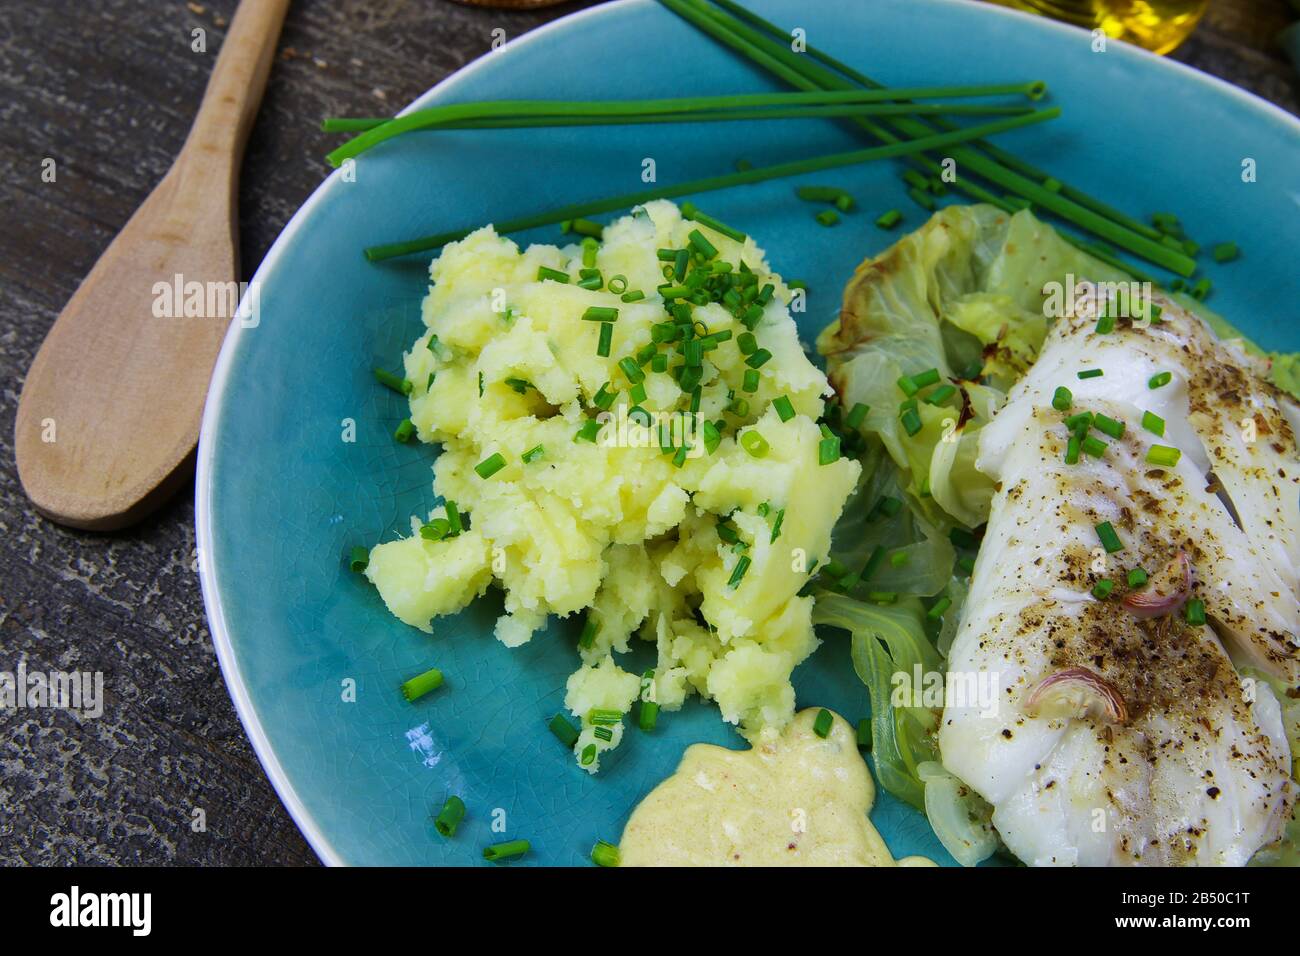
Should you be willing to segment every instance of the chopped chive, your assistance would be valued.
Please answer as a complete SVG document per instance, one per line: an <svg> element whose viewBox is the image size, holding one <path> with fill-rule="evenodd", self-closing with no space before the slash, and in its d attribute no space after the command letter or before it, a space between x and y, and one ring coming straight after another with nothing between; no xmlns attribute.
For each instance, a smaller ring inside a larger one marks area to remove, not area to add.
<svg viewBox="0 0 1300 956"><path fill-rule="evenodd" d="M772 357L772 353L765 348L760 348L746 359L746 364L753 369L758 369L768 362Z"/></svg>
<svg viewBox="0 0 1300 956"><path fill-rule="evenodd" d="M623 293L621 296L621 301L628 303L639 301L645 298L645 292L641 290L634 290Z"/></svg>
<svg viewBox="0 0 1300 956"><path fill-rule="evenodd" d="M1148 574L1142 567L1137 567L1127 571L1127 584L1130 589L1136 589L1140 588L1146 584L1148 580Z"/></svg>
<svg viewBox="0 0 1300 956"><path fill-rule="evenodd" d="M1114 316L1108 315L1102 315L1098 320L1095 327L1095 332L1099 334L1109 334L1114 331L1116 324L1116 320Z"/></svg>
<svg viewBox="0 0 1300 956"><path fill-rule="evenodd" d="M1113 581L1108 579L1104 579L1097 582L1092 589L1091 594L1099 600L1106 600L1112 592L1115 586Z"/></svg>
<svg viewBox="0 0 1300 956"><path fill-rule="evenodd" d="M445 518L440 517L427 522L422 525L420 529L420 535L424 540L437 541L444 539L450 531L450 522Z"/></svg>
<svg viewBox="0 0 1300 956"><path fill-rule="evenodd" d="M581 218L569 219L569 231L589 237L599 239L603 237L603 226L589 219Z"/></svg>
<svg viewBox="0 0 1300 956"><path fill-rule="evenodd" d="M617 320L619 310L615 307L609 307L591 306L586 309L581 318L585 321L612 322Z"/></svg>
<svg viewBox="0 0 1300 956"><path fill-rule="evenodd" d="M449 527L448 537L453 537L459 535L463 530L463 525L460 513L455 502L451 500L444 500L444 506Z"/></svg>
<svg viewBox="0 0 1300 956"><path fill-rule="evenodd" d="M1157 415L1149 411L1144 411L1142 419L1142 425L1148 431L1162 437L1164 436L1166 424L1164 419Z"/></svg>
<svg viewBox="0 0 1300 956"><path fill-rule="evenodd" d="M750 566L752 560L746 555L741 555L735 566L727 584L728 588L734 589L739 586Z"/></svg>
<svg viewBox="0 0 1300 956"><path fill-rule="evenodd" d="M536 460L544 455L544 445L538 444L522 454L521 459L523 463L527 464Z"/></svg>
<svg viewBox="0 0 1300 956"><path fill-rule="evenodd" d="M792 419L796 414L789 396L782 395L773 400L773 405L781 422L786 422Z"/></svg>
<svg viewBox="0 0 1300 956"><path fill-rule="evenodd" d="M974 559L968 556L963 556L957 560L958 567L968 576L974 573L975 563Z"/></svg>
<svg viewBox="0 0 1300 956"><path fill-rule="evenodd" d="M608 322L601 323L599 333L597 348L597 356L607 358L610 356L612 344L613 324Z"/></svg>
<svg viewBox="0 0 1300 956"><path fill-rule="evenodd" d="M1063 412L1071 407L1072 401L1072 394L1070 390L1063 386L1058 386L1055 390L1052 400L1052 407Z"/></svg>
<svg viewBox="0 0 1300 956"><path fill-rule="evenodd" d="M931 368L911 376L912 381L918 388L922 388L936 384L940 381L941 376L937 368Z"/></svg>
<svg viewBox="0 0 1300 956"><path fill-rule="evenodd" d="M441 670L434 668L405 681L401 686L401 693L407 701L414 701L440 687L445 682Z"/></svg>
<svg viewBox="0 0 1300 956"><path fill-rule="evenodd" d="M742 391L749 393L755 393L758 389L760 379L760 375L757 369L751 368L744 372L742 383Z"/></svg>
<svg viewBox="0 0 1300 956"><path fill-rule="evenodd" d="M447 798L441 810L435 818L435 827L442 836L450 838L454 835L458 826L465 816L466 809L462 799L454 795Z"/></svg>
<svg viewBox="0 0 1300 956"><path fill-rule="evenodd" d="M1094 436L1090 435L1085 437L1081 441L1080 446L1083 452L1094 458L1099 458L1103 456L1106 450L1107 444L1106 442Z"/></svg>
<svg viewBox="0 0 1300 956"><path fill-rule="evenodd" d="M414 388L410 380L400 377L376 366L373 370L374 377L383 385L396 392L405 396L409 396Z"/></svg>
<svg viewBox="0 0 1300 956"><path fill-rule="evenodd" d="M610 382L604 382L592 398L592 404L596 407L604 411L608 411L613 405L619 393L619 389L610 389Z"/></svg>
<svg viewBox="0 0 1300 956"><path fill-rule="evenodd" d="M597 841L591 851L590 858L595 865L603 867L618 867L620 863L620 853L618 847L604 841Z"/></svg>
<svg viewBox="0 0 1300 956"><path fill-rule="evenodd" d="M579 758L581 766L590 766L594 761L596 757L597 749L594 743L583 748Z"/></svg>
<svg viewBox="0 0 1300 956"><path fill-rule="evenodd" d="M350 570L356 573L364 572L368 566L369 558L369 550L362 546L354 546L351 550L349 556L349 566Z"/></svg>
<svg viewBox="0 0 1300 956"><path fill-rule="evenodd" d="M1209 295L1212 289L1212 282L1208 277L1204 277L1195 283L1190 291L1190 295L1199 301L1204 301Z"/></svg>
<svg viewBox="0 0 1300 956"><path fill-rule="evenodd" d="M833 723L833 716L829 710L822 708L818 713L814 720L813 729L815 734L819 737L823 739L827 738L832 727Z"/></svg>
<svg viewBox="0 0 1300 956"><path fill-rule="evenodd" d="M1089 412L1083 412L1067 417L1064 421L1065 426L1072 431L1091 428L1094 417L1093 413Z"/></svg>
<svg viewBox="0 0 1300 956"><path fill-rule="evenodd" d="M613 741L613 730L608 726L601 725L593 727L593 733L596 738L607 743Z"/></svg>
<svg viewBox="0 0 1300 956"><path fill-rule="evenodd" d="M916 203L928 211L932 211L936 209L937 205L929 193L924 188L912 187L907 190L907 195Z"/></svg>
<svg viewBox="0 0 1300 956"><path fill-rule="evenodd" d="M571 280L567 273L547 267L543 266L538 268L537 281L545 281L549 280L561 283L567 283Z"/></svg>
<svg viewBox="0 0 1300 956"><path fill-rule="evenodd" d="M691 230L688 234L688 240L692 248L707 259L714 259L718 254L718 249L698 230Z"/></svg>
<svg viewBox="0 0 1300 956"><path fill-rule="evenodd" d="M1092 427L1114 439L1122 438L1125 431L1126 424L1103 414L1097 413L1094 418Z"/></svg>
<svg viewBox="0 0 1300 956"><path fill-rule="evenodd" d="M1206 612L1204 602L1200 599L1192 599L1187 602L1185 614L1186 620L1189 625L1196 626L1203 626L1206 622Z"/></svg>
<svg viewBox="0 0 1300 956"><path fill-rule="evenodd" d="M895 603L898 596L897 592L890 592L872 591L867 594L868 600L874 603L881 604L888 604Z"/></svg>
<svg viewBox="0 0 1300 956"><path fill-rule="evenodd" d="M855 430L861 427L869 411L869 406L861 402L856 402L845 417L844 422L847 427Z"/></svg>
<svg viewBox="0 0 1300 956"><path fill-rule="evenodd" d="M901 222L903 218L903 214L897 209L890 209L878 217L875 221L875 225L884 230L891 230Z"/></svg>
<svg viewBox="0 0 1300 956"><path fill-rule="evenodd" d="M589 649L593 646L599 630L598 626L594 618L589 615L585 620L583 630L579 637L579 646L585 649Z"/></svg>
<svg viewBox="0 0 1300 956"><path fill-rule="evenodd" d="M530 848L530 843L526 840L520 839L497 844L484 848L483 853L484 860L496 861L523 856Z"/></svg>
<svg viewBox="0 0 1300 956"><path fill-rule="evenodd" d="M785 513L785 509L783 508L777 511L776 517L772 526L769 543L774 543L780 536Z"/></svg>
<svg viewBox="0 0 1300 956"><path fill-rule="evenodd" d="M602 423L596 419L587 419L575 434L574 439L575 442L582 441L594 443L602 427Z"/></svg>
<svg viewBox="0 0 1300 956"><path fill-rule="evenodd" d="M1068 439L1066 452L1064 458L1065 463L1072 465L1077 464L1080 458L1081 442L1080 438L1076 434L1071 434Z"/></svg>
<svg viewBox="0 0 1300 956"><path fill-rule="evenodd" d="M920 388L914 381L912 377L904 375L897 380L897 384L900 390L909 397L915 396L919 392Z"/></svg>
<svg viewBox="0 0 1300 956"><path fill-rule="evenodd" d="M1124 546L1112 524L1107 521L1096 525L1095 529L1099 539L1107 553L1115 553L1123 550Z"/></svg>
<svg viewBox="0 0 1300 956"><path fill-rule="evenodd" d="M811 202L818 202L835 203L842 199L853 199L845 190L837 187L811 185L796 187L796 193L800 199Z"/></svg>
<svg viewBox="0 0 1300 956"><path fill-rule="evenodd" d="M858 576L858 582L864 582L869 581L877 572L888 556L886 550L883 546L876 546L873 550Z"/></svg>
<svg viewBox="0 0 1300 956"><path fill-rule="evenodd" d="M940 406L951 398L957 391L956 387L949 383L945 383L936 389L928 396L923 400L928 404L934 406Z"/></svg>
<svg viewBox="0 0 1300 956"><path fill-rule="evenodd" d="M749 430L740 436L740 443L751 457L761 459L768 455L770 448L769 444L761 434L755 430Z"/></svg>
<svg viewBox="0 0 1300 956"><path fill-rule="evenodd" d="M639 705L638 720L638 725L639 729L645 732L649 732L655 729L657 722L657 717L659 710L658 702L642 700Z"/></svg>
<svg viewBox="0 0 1300 956"><path fill-rule="evenodd" d="M1081 380L1089 379L1103 376L1105 372L1101 369L1088 369L1077 372L1077 378Z"/></svg>
<svg viewBox="0 0 1300 956"><path fill-rule="evenodd" d="M898 550L890 554L889 560L893 567L901 567L906 566L909 562L909 554L904 550Z"/></svg>
<svg viewBox="0 0 1300 956"><path fill-rule="evenodd" d="M923 427L920 417L917 411L912 408L907 408L900 417L901 423L909 436L915 436Z"/></svg>
<svg viewBox="0 0 1300 956"><path fill-rule="evenodd" d="M408 443L414 438L416 431L415 427L410 419L406 418L401 421L395 430L393 436L395 440L401 443Z"/></svg>
<svg viewBox="0 0 1300 956"><path fill-rule="evenodd" d="M740 334L736 339L737 347L743 355L748 356L755 354L759 349L756 338L752 332L747 331Z"/></svg>
<svg viewBox="0 0 1300 956"><path fill-rule="evenodd" d="M690 252L686 249L680 249L676 251L673 264L673 276L676 282L680 282L685 278L690 260Z"/></svg>
<svg viewBox="0 0 1300 956"><path fill-rule="evenodd" d="M829 227L838 224L840 220L840 215L833 209L827 209L819 212L813 217L820 225Z"/></svg>
<svg viewBox="0 0 1300 956"><path fill-rule="evenodd" d="M506 463L505 458L498 452L491 455L476 465L474 469L481 479L487 479L505 467Z"/></svg>
<svg viewBox="0 0 1300 956"><path fill-rule="evenodd" d="M716 424L712 422L706 421L702 427L702 431L704 446L707 454L711 455L716 451L721 439L721 434Z"/></svg>
<svg viewBox="0 0 1300 956"><path fill-rule="evenodd" d="M820 439L818 447L818 461L821 466L829 465L839 460L840 456L840 439L835 437Z"/></svg>
<svg viewBox="0 0 1300 956"><path fill-rule="evenodd" d="M1239 255L1239 251L1235 242L1224 242L1214 246L1212 252L1212 256L1217 263L1226 263L1237 259Z"/></svg>
<svg viewBox="0 0 1300 956"><path fill-rule="evenodd" d="M1171 372L1166 371L1158 373L1150 378L1148 382L1148 388L1152 390L1162 387L1170 383L1172 376Z"/></svg>
<svg viewBox="0 0 1300 956"><path fill-rule="evenodd" d="M1173 467L1177 465L1181 456L1181 452L1178 448L1160 445L1154 445L1147 451L1146 462L1162 467Z"/></svg>
<svg viewBox="0 0 1300 956"><path fill-rule="evenodd" d="M940 620L948 609L951 607L952 602L951 598L944 596L937 601L927 612L927 617L932 620Z"/></svg>
<svg viewBox="0 0 1300 956"><path fill-rule="evenodd" d="M645 375L636 359L630 356L619 359L618 365L628 380L632 384L636 384L644 381Z"/></svg>
<svg viewBox="0 0 1300 956"><path fill-rule="evenodd" d="M614 709L593 708L588 714L588 722L592 724L609 725L614 725L620 723L623 715L621 711Z"/></svg>

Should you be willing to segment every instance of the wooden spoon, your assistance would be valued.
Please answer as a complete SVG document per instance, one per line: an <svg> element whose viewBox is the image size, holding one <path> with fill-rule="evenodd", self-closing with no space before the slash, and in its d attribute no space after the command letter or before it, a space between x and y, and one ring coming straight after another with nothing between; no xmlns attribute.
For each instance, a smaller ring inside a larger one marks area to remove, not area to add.
<svg viewBox="0 0 1300 956"><path fill-rule="evenodd" d="M289 0L246 0L239 6L222 46L193 127L175 163L93 267L50 330L25 379L16 419L15 449L21 483L37 509L57 522L86 529L110 530L134 523L164 502L190 475L208 381L238 298L230 294L239 275L237 209L239 169L244 148L266 81ZM178 277L204 290L205 316L185 317L184 302L169 302L161 284L174 287Z"/></svg>

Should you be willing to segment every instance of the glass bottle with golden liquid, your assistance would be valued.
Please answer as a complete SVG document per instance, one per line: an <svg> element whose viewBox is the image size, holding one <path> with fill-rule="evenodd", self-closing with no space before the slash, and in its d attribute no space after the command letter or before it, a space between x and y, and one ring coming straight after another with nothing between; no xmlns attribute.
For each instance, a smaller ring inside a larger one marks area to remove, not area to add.
<svg viewBox="0 0 1300 956"><path fill-rule="evenodd" d="M992 0L1003 5L1040 14L1090 29L1102 29L1108 36L1140 46L1159 54L1171 52L1192 32L1205 11L1209 0Z"/></svg>

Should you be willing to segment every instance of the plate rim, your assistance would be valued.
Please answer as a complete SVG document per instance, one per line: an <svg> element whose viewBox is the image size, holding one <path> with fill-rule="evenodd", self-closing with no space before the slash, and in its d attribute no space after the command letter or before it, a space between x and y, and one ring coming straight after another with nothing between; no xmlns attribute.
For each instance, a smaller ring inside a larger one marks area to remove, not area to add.
<svg viewBox="0 0 1300 956"><path fill-rule="evenodd" d="M244 326L233 320L228 328L211 377L203 411L196 458L195 497L195 524L201 594L210 634L223 679L242 726L270 783L297 827L322 863L328 866L350 865L316 820L285 771L266 732L239 667L215 574L212 501L213 465L217 432ZM510 50L546 37L586 18L618 15L629 7L653 4L656 0L613 0L564 15L535 28L478 57L447 76L411 101L398 115L417 109L427 100L446 91ZM1115 41L1120 56L1153 61L1190 79L1220 89L1300 136L1300 118L1258 95L1194 67L1121 41ZM314 209L331 195L343 172L337 168L320 183L292 216L263 257L249 284L254 288L270 273ZM992 3L980 4L987 14L1036 23L1035 29L1086 35L1087 29ZM970 0L927 0L937 6L972 6Z"/></svg>

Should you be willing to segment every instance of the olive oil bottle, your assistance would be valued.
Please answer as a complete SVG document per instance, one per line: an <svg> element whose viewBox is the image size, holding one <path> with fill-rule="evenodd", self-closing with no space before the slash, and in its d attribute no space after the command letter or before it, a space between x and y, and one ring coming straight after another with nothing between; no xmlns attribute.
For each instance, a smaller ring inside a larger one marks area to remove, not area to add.
<svg viewBox="0 0 1300 956"><path fill-rule="evenodd" d="M1208 5L1208 0L993 0L1003 5L1047 16L1090 29L1101 28L1107 36L1125 41L1159 54L1168 53L1177 47L1194 29Z"/></svg>

